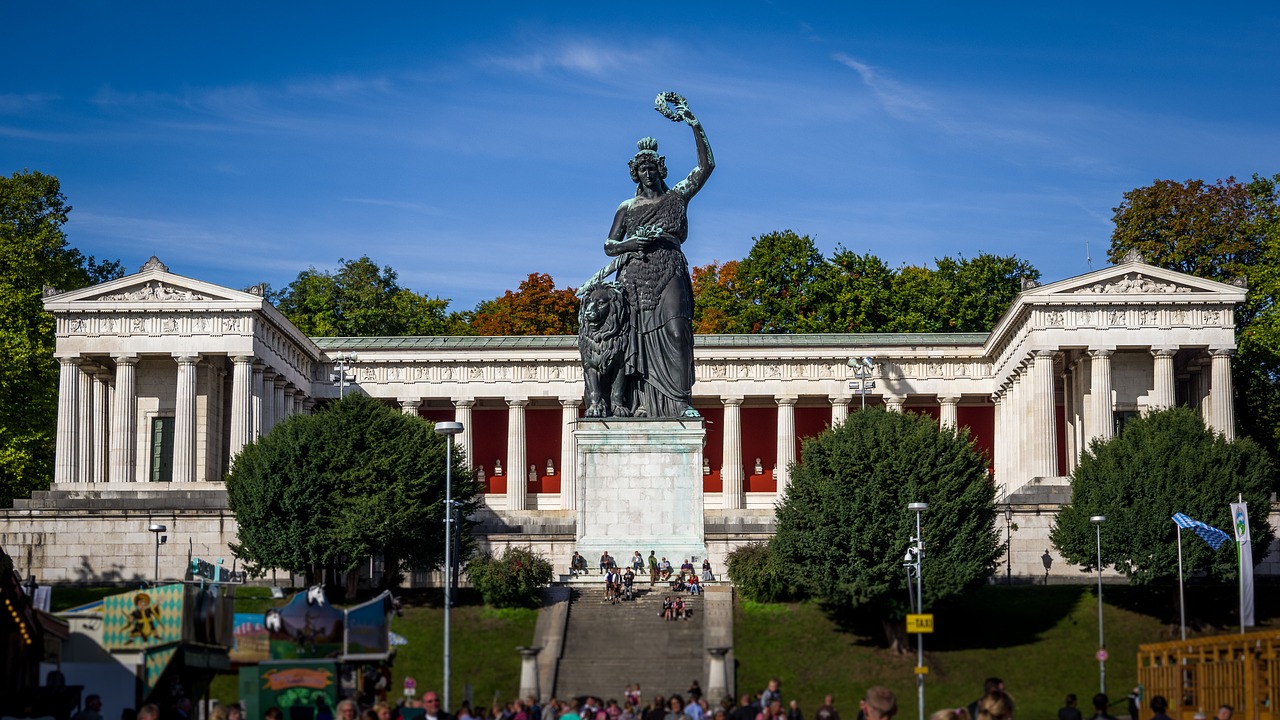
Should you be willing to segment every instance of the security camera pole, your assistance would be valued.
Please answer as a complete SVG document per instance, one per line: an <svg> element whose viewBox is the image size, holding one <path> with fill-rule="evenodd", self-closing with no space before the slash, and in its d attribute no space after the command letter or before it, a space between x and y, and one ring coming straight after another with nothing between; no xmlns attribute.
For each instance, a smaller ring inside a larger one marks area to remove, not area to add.
<svg viewBox="0 0 1280 720"><path fill-rule="evenodd" d="M914 609L918 620L924 620L921 567L924 552L924 546L921 530L921 516L928 508L928 504L921 502L908 503L908 510L916 513L916 529L915 536L911 538L913 545L909 546L903 563L907 571L909 596L911 589L911 579L913 570L916 583ZM918 659L916 668L919 720L924 720L925 713L924 694L924 676L927 671L923 658L923 633L932 631L932 617L928 616L928 629L916 627Z"/></svg>
<svg viewBox="0 0 1280 720"><path fill-rule="evenodd" d="M848 358L847 365L852 369L856 379L849 382L849 389L858 391L861 397L861 409L865 410L866 392L875 388L875 382L871 380L874 370L874 358L868 357Z"/></svg>

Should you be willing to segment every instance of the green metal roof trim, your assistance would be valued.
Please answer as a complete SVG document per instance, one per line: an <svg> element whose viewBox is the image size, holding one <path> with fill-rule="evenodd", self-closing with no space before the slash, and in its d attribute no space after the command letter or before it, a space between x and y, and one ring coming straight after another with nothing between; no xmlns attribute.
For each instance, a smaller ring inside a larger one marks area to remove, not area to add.
<svg viewBox="0 0 1280 720"><path fill-rule="evenodd" d="M827 347L836 348L890 346L983 346L990 333L856 333L852 334L749 334L695 335L695 346L707 348L726 347L761 348L796 347ZM555 335L551 336L448 336L364 337L316 337L311 340L324 351L394 350L491 350L515 348L526 349L563 349L576 347L577 336Z"/></svg>

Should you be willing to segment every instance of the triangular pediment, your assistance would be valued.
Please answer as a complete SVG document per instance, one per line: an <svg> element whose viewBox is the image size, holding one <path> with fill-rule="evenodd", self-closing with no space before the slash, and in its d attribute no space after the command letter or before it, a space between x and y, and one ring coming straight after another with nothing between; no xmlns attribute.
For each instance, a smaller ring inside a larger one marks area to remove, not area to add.
<svg viewBox="0 0 1280 720"><path fill-rule="evenodd" d="M1210 280L1151 265L1139 260L1131 260L1120 264L1024 291L1023 296L1028 299L1048 297L1075 296L1081 300L1111 296L1172 296L1194 294L1226 294L1238 297L1242 300L1245 293L1245 287Z"/></svg>
<svg viewBox="0 0 1280 720"><path fill-rule="evenodd" d="M81 307L112 305L127 307L134 304L184 305L210 303L248 303L259 306L264 298L259 294L236 290L172 273L153 257L140 272L93 286L65 293L47 292L45 302L47 308L70 309L69 304Z"/></svg>

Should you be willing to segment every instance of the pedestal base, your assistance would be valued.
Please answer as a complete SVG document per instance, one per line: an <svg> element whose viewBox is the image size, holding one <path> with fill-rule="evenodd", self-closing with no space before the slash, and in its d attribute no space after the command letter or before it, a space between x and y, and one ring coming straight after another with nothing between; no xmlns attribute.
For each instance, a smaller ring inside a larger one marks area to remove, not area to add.
<svg viewBox="0 0 1280 720"><path fill-rule="evenodd" d="M698 567L705 553L702 451L706 435L700 419L625 419L581 420L574 434L577 450L578 506L576 522L576 547L594 571L604 550L622 566L628 564L637 549L646 560L652 550L660 560L664 556L677 568L686 557Z"/></svg>

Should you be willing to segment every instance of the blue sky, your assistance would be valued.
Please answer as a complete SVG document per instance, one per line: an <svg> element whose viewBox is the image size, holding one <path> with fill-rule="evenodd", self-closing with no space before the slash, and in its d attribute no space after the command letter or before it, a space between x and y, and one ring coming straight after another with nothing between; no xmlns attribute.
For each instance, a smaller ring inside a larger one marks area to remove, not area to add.
<svg viewBox="0 0 1280 720"><path fill-rule="evenodd" d="M397 270L402 284L466 309L515 287L530 272L549 272L561 287L576 286L607 262L601 247L617 204L634 192L625 168L639 138L653 134L677 179L696 164L691 132L652 111L657 92L678 90L703 122L718 160L717 172L691 206L690 263L743 258L756 235L787 228L812 236L828 255L837 245L875 253L893 265L925 264L942 255L1017 254L1052 280L1087 271L1086 242L1096 267L1104 266L1113 210L1125 191L1160 178L1183 180L1280 173L1280 7L1272 3L815 3L742 1L722 4L462 3L5 3L1 5L0 172L27 168L57 175L74 209L67 229L72 245L135 269L154 253L179 273L239 288L264 281L280 289L310 265L325 270L364 254Z"/></svg>

